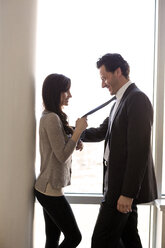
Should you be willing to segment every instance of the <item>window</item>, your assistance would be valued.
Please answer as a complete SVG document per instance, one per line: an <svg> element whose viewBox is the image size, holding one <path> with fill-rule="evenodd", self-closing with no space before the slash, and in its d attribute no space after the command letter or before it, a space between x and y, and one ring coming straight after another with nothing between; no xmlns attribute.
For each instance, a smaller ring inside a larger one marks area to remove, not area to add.
<svg viewBox="0 0 165 248"><path fill-rule="evenodd" d="M42 82L48 74L54 72L61 73L71 78L72 82L71 92L73 97L70 101L69 107L65 110L69 117L69 121L71 125L75 124L76 119L94 107L104 102L110 98L109 93L106 89L101 89L101 83L98 71L96 68L96 62L99 57L108 52L120 52L130 65L131 73L130 77L137 85L141 89L147 94L152 102L153 88L153 75L154 21L154 0L140 0L136 1L126 0L117 0L90 1L86 0L80 1L72 0L68 1L66 0L56 1L52 0L46 1L41 0L38 4L37 64L37 100L36 107L37 117L39 120L42 109L41 92ZM84 144L84 148L83 152L76 151L73 156L73 167L72 186L67 188L67 192L82 193L102 193L102 165L103 143L96 144ZM89 126L98 126L109 115L110 105L88 118L89 122ZM39 161L36 166L39 168Z"/></svg>
<svg viewBox="0 0 165 248"><path fill-rule="evenodd" d="M88 0L59 0L61 1L49 0L47 1L41 0L38 3L38 22L37 45L36 90L36 116L38 121L42 110L41 89L44 78L51 73L61 73L71 78L72 83L71 92L73 97L65 111L69 117L69 121L70 125L74 125L77 118L82 116L86 112L109 99L109 92L105 89L101 89L101 82L98 71L96 68L96 62L99 57L108 52L115 52L119 53L128 61L131 70L130 79L142 90L146 93L152 102L153 92L153 72L154 50L154 22L155 0L101 0L90 1ZM85 144L82 152L76 151L73 156L72 177L72 185L66 188L66 192L76 193L90 193L101 194L102 190L103 175L102 168L103 142L98 143ZM139 229L144 247L149 247L150 206L139 206ZM97 213L99 206L90 204L85 205L73 204L73 210L83 230L82 219L80 219L84 212L92 211L92 224L89 228L93 230L93 218L96 220ZM98 126L109 114L111 104L93 115L88 117L88 122L89 126ZM37 152L36 174L38 174L40 163L39 155ZM87 241L89 247L89 237L85 237L88 239L83 241L83 246ZM35 225L40 225L37 216ZM80 197L79 203L83 203L83 198ZM144 217L146 221L143 221Z"/></svg>

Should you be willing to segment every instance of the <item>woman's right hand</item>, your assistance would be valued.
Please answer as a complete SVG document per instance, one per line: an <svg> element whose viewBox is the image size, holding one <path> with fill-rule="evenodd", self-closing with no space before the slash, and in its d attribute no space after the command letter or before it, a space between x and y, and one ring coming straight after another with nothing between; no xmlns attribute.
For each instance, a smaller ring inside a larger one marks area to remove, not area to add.
<svg viewBox="0 0 165 248"><path fill-rule="evenodd" d="M76 142L78 142L82 133L87 127L88 126L87 121L87 117L81 117L83 118L78 118L76 122L75 129L74 131L71 139L75 141Z"/></svg>
<svg viewBox="0 0 165 248"><path fill-rule="evenodd" d="M76 129L77 129L81 132L82 132L86 129L88 125L87 121L87 117L81 117L83 118L78 118L76 122Z"/></svg>

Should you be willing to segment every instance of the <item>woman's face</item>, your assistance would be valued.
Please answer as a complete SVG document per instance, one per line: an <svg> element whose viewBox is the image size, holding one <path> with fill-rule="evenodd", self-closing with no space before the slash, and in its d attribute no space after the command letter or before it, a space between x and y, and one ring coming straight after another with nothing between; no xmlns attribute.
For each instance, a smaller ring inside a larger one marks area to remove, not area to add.
<svg viewBox="0 0 165 248"><path fill-rule="evenodd" d="M73 97L72 96L70 92L70 89L67 90L69 91L63 92L62 91L61 96L60 103L61 107L66 106L68 106L69 98Z"/></svg>

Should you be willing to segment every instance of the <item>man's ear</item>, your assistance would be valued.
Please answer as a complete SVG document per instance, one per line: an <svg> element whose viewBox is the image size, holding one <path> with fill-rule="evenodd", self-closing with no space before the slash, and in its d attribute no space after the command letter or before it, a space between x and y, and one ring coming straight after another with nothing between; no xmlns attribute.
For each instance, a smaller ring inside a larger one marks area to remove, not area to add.
<svg viewBox="0 0 165 248"><path fill-rule="evenodd" d="M119 67L115 70L116 76L120 77L122 74L121 68Z"/></svg>

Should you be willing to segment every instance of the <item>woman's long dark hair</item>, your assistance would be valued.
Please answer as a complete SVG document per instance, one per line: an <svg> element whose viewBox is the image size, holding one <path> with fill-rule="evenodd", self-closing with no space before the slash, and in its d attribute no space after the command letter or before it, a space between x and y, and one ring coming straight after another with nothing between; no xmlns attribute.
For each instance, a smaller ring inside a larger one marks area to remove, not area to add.
<svg viewBox="0 0 165 248"><path fill-rule="evenodd" d="M71 80L65 76L61 74L49 74L45 79L43 83L42 92L43 103L46 110L56 113L60 118L63 124L64 129L66 133L67 134L71 134L73 133L73 129L69 126L67 119L67 115L62 111L60 103L61 97L61 93L69 90L71 84Z"/></svg>

